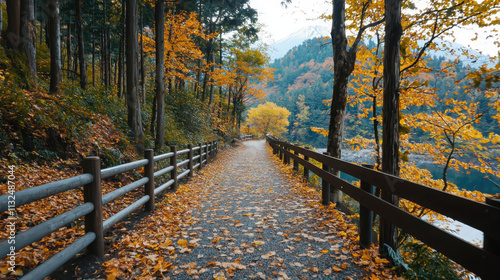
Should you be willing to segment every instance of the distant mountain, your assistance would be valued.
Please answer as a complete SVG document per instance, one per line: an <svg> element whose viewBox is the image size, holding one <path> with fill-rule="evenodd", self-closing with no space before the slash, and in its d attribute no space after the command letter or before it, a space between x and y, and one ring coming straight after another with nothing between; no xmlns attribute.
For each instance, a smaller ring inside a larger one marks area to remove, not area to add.
<svg viewBox="0 0 500 280"><path fill-rule="evenodd" d="M275 44L270 45L269 52L271 58L271 62L276 59L284 57L287 53L290 50L294 47L301 45L304 41L319 37L330 36L330 29L324 26L309 26L301 29L274 43Z"/></svg>
<svg viewBox="0 0 500 280"><path fill-rule="evenodd" d="M443 57L447 60L453 61L458 57L463 64L476 68L486 64L490 67L492 67L498 62L491 62L489 56L482 54L477 51L457 43L436 38L435 43L440 46L444 50L434 51L428 51L427 55L431 57ZM304 41L329 36L331 31L329 27L317 25L318 26L308 26L292 33L286 37L270 45L269 54L272 62L277 59L284 57L292 48L301 45ZM474 56L472 58L462 54L465 50L468 54ZM419 45L423 46L424 42L419 40ZM445 44L448 50L444 49Z"/></svg>
<svg viewBox="0 0 500 280"><path fill-rule="evenodd" d="M482 54L475 50L457 43L444 40L440 39L436 39L434 42L443 49L442 50L434 51L432 50L427 52L427 56L443 57L447 60L454 61L458 56L460 62L473 68L478 68L484 64L486 64L490 67L492 67L498 62L491 62L489 56ZM419 46L423 46L424 42L419 40ZM468 56L462 53L466 52L470 55Z"/></svg>

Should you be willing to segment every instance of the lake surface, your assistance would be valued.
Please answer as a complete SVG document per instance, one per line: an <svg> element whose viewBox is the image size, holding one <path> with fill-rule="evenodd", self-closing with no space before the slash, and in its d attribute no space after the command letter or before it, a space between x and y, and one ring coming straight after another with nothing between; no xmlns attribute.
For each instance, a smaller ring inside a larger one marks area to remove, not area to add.
<svg viewBox="0 0 500 280"><path fill-rule="evenodd" d="M469 174L465 171L448 170L447 176L449 181L455 184L460 188L472 191L477 190L484 193L491 194L500 193L500 188L484 177L487 175L475 170L469 170ZM360 151L344 150L342 152L343 160L351 162L362 163L364 162L373 163L373 157L369 154L373 151L368 149L364 149ZM419 168L426 169L430 171L434 179L442 179L443 166L433 164L431 160L425 159L420 156L417 157L410 157L410 161L414 161ZM341 173L341 179L352 181L357 179L349 175ZM500 178L490 175L491 179L500 185ZM318 149L318 152L323 152L327 149Z"/></svg>

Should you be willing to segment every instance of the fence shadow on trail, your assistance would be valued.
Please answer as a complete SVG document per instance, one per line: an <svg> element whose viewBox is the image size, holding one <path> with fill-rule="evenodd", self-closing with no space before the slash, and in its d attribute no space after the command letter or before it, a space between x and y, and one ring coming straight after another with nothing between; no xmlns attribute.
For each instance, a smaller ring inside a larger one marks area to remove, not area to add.
<svg viewBox="0 0 500 280"><path fill-rule="evenodd" d="M183 178L191 177L196 169L200 169L216 155L219 149L217 140L193 147L190 143L187 149L177 151L177 146L172 146L169 153L155 156L153 150L145 150L144 159L100 170L101 160L97 157L86 157L82 163L83 174L16 192L0 196L0 212L15 213L17 207L83 186L84 201L73 209L56 216L21 233L17 232L13 237L15 244L11 242L9 238L0 243L0 259L15 259L15 253L23 248L76 221L85 216L85 235L80 238L26 274L20 279L42 279L49 275L86 248L86 254L100 258L104 258L104 232L144 205L147 212L155 211L155 196L166 190L177 191L178 181ZM101 180L122 174L138 168L144 168L143 177L102 196L102 189ZM103 206L134 190L144 185L144 194L136 201L107 219L103 220ZM167 182L155 188L155 179L166 175L170 175ZM166 167L159 169L164 166L161 161L170 160Z"/></svg>
<svg viewBox="0 0 500 280"><path fill-rule="evenodd" d="M346 162L327 155L322 154L267 136L266 140L272 148L274 154L278 154L283 163L289 165L293 159L293 169L299 171L299 164L303 166L304 176L308 179L311 171L323 180L322 191L323 204L330 205L330 188L337 188L360 203L360 218L359 222L360 242L361 247L370 246L372 239L373 213L379 214L381 221L394 226L413 236L456 262L477 275L484 279L498 279L498 267L500 263L500 200L487 198L486 203L482 203L448 193L358 165ZM475 228L484 233L484 247L480 248L403 210L399 207L374 195L374 187L390 194L403 198ZM340 171L359 179L361 183L359 188L335 176L329 169ZM313 159L322 164L322 168L311 163L308 159ZM378 240L385 240L382 231ZM385 234L395 234L389 232Z"/></svg>

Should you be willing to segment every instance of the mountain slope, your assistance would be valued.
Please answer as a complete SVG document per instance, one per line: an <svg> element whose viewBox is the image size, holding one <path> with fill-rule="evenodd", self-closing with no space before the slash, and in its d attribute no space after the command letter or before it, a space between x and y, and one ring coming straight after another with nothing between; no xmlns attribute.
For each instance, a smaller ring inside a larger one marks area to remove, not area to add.
<svg viewBox="0 0 500 280"><path fill-rule="evenodd" d="M442 50L433 51L433 50L427 52L427 55L431 57L443 57L447 60L454 60L458 57L463 64L468 65L474 68L478 68L486 63L489 67L493 67L498 62L491 62L490 57L475 50L454 42L440 39L436 39L434 42L436 45L441 46ZM321 38L329 36L331 31L328 27L317 25L315 26L308 26L300 29L292 33L286 37L270 45L269 50L271 61L284 57L292 48L301 45L304 41L316 38ZM420 40L418 43L422 48L425 42ZM462 54L465 52L472 56L472 57Z"/></svg>
<svg viewBox="0 0 500 280"><path fill-rule="evenodd" d="M288 51L292 49L293 47L301 45L304 41L312 39L312 38L330 36L330 31L328 27L322 26L308 26L292 33L286 37L270 45L270 49L269 53L272 61L273 61L286 55Z"/></svg>

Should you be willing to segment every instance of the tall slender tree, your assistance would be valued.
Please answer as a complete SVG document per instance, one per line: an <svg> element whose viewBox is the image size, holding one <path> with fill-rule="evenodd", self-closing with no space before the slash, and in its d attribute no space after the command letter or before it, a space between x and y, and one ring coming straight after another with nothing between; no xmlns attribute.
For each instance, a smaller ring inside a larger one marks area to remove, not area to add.
<svg viewBox="0 0 500 280"><path fill-rule="evenodd" d="M386 19L385 32L384 59L383 63L384 67L383 74L384 85L383 98L383 130L382 153L382 171L394 175L399 176L399 109L400 83L400 39L402 35L401 14L401 0L385 0L385 13ZM381 218L380 233L380 244L386 244L393 249L397 249L397 231L394 225L389 223ZM382 195L383 199L393 204L398 205L398 198L390 192L383 190ZM387 250L384 246L380 246L381 254L387 254Z"/></svg>
<svg viewBox="0 0 500 280"><path fill-rule="evenodd" d="M384 19L378 20L364 26L364 22L366 13L372 1L368 1L362 4L359 29L356 38L352 44L348 49L348 42L346 34L345 8L346 4L346 0L333 0L332 27L331 33L333 48L334 72L334 82L331 107L327 149L331 156L341 159L341 149L343 142L344 121L346 110L348 92L347 89L349 81L349 77L353 71L355 66L357 50L363 34L366 29L376 26L382 23ZM334 194L330 197L334 203L340 202L341 196L339 190L332 190ZM340 171L333 170L337 177Z"/></svg>
<svg viewBox="0 0 500 280"><path fill-rule="evenodd" d="M60 31L59 8L59 0L50 0L47 7L46 11L48 15L49 21L49 33L48 31L49 39L50 57L51 61L50 66L50 93L59 93L59 87L61 80L61 48Z"/></svg>
<svg viewBox="0 0 500 280"><path fill-rule="evenodd" d="M86 89L87 85L87 78L86 67L84 47L83 28L83 24L81 10L80 0L75 0L76 22L77 35L78 45L79 69L80 69L80 84L82 89Z"/></svg>
<svg viewBox="0 0 500 280"><path fill-rule="evenodd" d="M136 146L140 152L143 150L143 130L142 126L140 101L138 88L139 84L138 73L138 47L137 24L138 7L137 0L126 0L126 47L127 45L126 54L126 62L127 66L126 70L127 82L127 97L128 119L128 124L134 136Z"/></svg>
<svg viewBox="0 0 500 280"><path fill-rule="evenodd" d="M145 65L144 58L145 60L144 47L144 11L143 13L144 8L142 4L140 7L140 79L141 95L143 99L144 102L146 102L146 82Z"/></svg>
<svg viewBox="0 0 500 280"><path fill-rule="evenodd" d="M21 25L20 27L21 21L20 19L21 15L21 0L6 0L7 16L7 28L5 37L6 43L5 41L6 46L13 49L17 49L19 47L20 39L20 31Z"/></svg>
<svg viewBox="0 0 500 280"><path fill-rule="evenodd" d="M4 31L3 30L3 6L1 0L0 2L0 32Z"/></svg>
<svg viewBox="0 0 500 280"><path fill-rule="evenodd" d="M67 60L67 64L66 68L67 72L66 77L72 80L74 79L74 74L72 73L73 69L73 61L72 40L72 28L71 13L72 12L68 11L67 31L66 52ZM62 60L62 63L64 63L64 60Z"/></svg>
<svg viewBox="0 0 500 280"><path fill-rule="evenodd" d="M156 72L155 76L156 92L155 100L156 106L156 114L157 125L155 143L156 150L160 151L162 148L164 143L165 127L164 112L165 94L164 90L165 86L164 81L164 76L165 62L164 57L165 41L164 43L165 35L164 36L165 28L165 12L164 14L165 5L164 0L157 0L155 7L155 16L156 38Z"/></svg>
<svg viewBox="0 0 500 280"><path fill-rule="evenodd" d="M27 63L30 73L31 77L36 86L37 75L36 62L36 48L35 44L36 36L36 29L34 9L34 0L21 0L21 15L20 32L21 38L20 43L20 47L22 51L26 55Z"/></svg>

